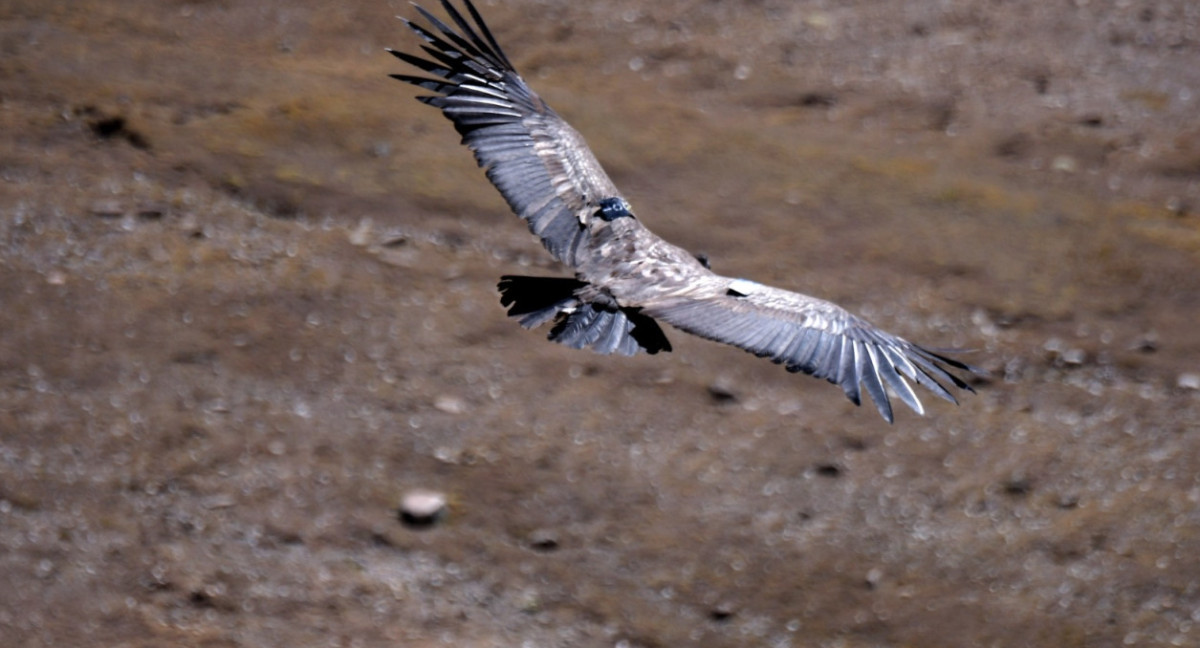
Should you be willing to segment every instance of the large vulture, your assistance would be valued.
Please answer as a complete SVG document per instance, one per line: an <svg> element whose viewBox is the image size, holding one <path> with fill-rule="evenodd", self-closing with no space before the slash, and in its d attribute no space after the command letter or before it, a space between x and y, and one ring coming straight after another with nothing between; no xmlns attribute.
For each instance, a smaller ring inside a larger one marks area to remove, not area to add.
<svg viewBox="0 0 1200 648"><path fill-rule="evenodd" d="M859 405L861 389L870 395L884 420L894 420L888 390L921 415L924 408L905 378L952 402L958 402L943 383L972 392L970 386L947 369L977 371L965 364L885 332L827 301L749 281L717 275L690 253L661 239L642 224L577 132L530 89L507 58L470 0L463 0L468 18L447 0L441 0L452 26L416 5L428 27L403 20L423 41L424 57L398 51L387 51L430 76L391 75L433 93L417 99L439 109L453 124L492 183L553 256L576 272L574 278L503 276L499 284L502 302L526 329L553 321L549 339L576 349L589 348L600 354L670 351L670 345L659 325L660 321L697 336L729 344L785 366L790 372L803 372L839 385L851 401Z"/></svg>

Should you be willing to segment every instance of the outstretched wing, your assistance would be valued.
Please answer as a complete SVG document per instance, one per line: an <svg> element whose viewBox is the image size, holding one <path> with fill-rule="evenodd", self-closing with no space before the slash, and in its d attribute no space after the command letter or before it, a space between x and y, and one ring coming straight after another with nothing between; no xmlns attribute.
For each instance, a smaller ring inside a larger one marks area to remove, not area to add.
<svg viewBox="0 0 1200 648"><path fill-rule="evenodd" d="M947 370L952 368L979 373L976 369L887 333L829 302L743 280L733 280L724 293L701 298L669 297L658 302L644 305L642 312L695 335L735 346L783 365L791 372L803 372L839 385L853 403L860 404L860 385L868 393L885 420L893 422L892 408L885 386L920 415L924 413L923 406L905 378L925 387L943 399L958 403L942 382L947 382L960 389L974 391L964 381Z"/></svg>
<svg viewBox="0 0 1200 648"><path fill-rule="evenodd" d="M440 2L458 29L443 22L418 5L416 9L432 27L426 28L404 19L404 23L427 43L421 46L428 59L388 49L395 56L437 78L428 78L399 74L390 76L438 94L417 99L440 109L451 120L480 165L510 205L558 260L575 267L574 252L587 231L582 225L601 199L620 196L581 136L537 96L513 68L470 0L463 0L474 26L447 0Z"/></svg>

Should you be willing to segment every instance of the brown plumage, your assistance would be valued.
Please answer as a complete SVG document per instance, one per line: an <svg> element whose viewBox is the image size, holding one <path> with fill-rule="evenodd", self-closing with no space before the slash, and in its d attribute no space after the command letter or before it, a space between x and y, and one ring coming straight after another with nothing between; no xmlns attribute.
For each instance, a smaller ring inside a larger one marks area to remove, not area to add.
<svg viewBox="0 0 1200 648"><path fill-rule="evenodd" d="M670 346L657 320L706 339L727 343L783 365L790 371L807 373L841 386L848 398L858 405L864 388L885 420L893 421L888 389L919 414L925 411L906 378L951 402L958 402L943 382L971 392L971 387L948 369L978 370L885 332L828 301L717 274L686 251L659 238L642 225L578 133L538 97L513 68L470 0L463 0L469 20L447 0L440 1L454 27L416 6L430 27L404 21L423 41L425 58L389 49L393 55L432 76L391 75L435 93L418 99L441 110L451 120L493 184L554 257L576 271L574 279L506 276L499 282L503 305L528 329L553 320L550 339L574 348L588 348L603 354L669 351Z"/></svg>

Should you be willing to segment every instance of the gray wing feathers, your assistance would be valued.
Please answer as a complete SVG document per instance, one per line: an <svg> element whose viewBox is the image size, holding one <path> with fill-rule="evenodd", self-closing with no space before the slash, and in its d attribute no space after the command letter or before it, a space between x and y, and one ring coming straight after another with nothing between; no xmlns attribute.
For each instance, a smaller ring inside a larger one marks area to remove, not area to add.
<svg viewBox="0 0 1200 648"><path fill-rule="evenodd" d="M584 304L552 330L549 337L553 340L575 349L590 348L597 353L607 355L615 352L627 356L634 355L640 348L631 334L634 326L622 311L611 311L598 308L591 304Z"/></svg>
<svg viewBox="0 0 1200 648"><path fill-rule="evenodd" d="M552 255L571 266L576 265L575 252L585 235L580 219L597 200L620 195L580 136L528 87L502 52L470 1L464 2L475 26L446 0L441 3L457 30L420 7L416 8L433 29L404 21L426 44L421 46L428 59L389 49L394 56L436 78L428 78L398 74L393 77L438 94L417 98L439 109L451 120L481 167L512 208L540 238Z"/></svg>
<svg viewBox="0 0 1200 648"><path fill-rule="evenodd" d="M758 285L750 295L731 293L700 298L669 298L645 307L644 312L692 334L733 345L782 365L792 372L803 372L839 385L852 402L860 404L864 390L883 418L891 422L894 416L887 389L920 415L924 413L923 405L905 379L911 380L950 402L958 402L942 382L947 382L960 389L973 391L964 381L948 371L948 367L972 371L968 366L886 333L829 302Z"/></svg>

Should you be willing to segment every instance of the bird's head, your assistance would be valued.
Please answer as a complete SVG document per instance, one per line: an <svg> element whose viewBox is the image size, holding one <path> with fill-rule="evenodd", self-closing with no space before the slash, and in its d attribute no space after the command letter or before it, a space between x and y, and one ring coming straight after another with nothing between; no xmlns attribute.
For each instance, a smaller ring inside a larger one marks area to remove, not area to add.
<svg viewBox="0 0 1200 648"><path fill-rule="evenodd" d="M631 207L627 201L619 197L611 197L603 199L599 202L599 209L597 213L603 220L610 222L623 217L634 218Z"/></svg>

